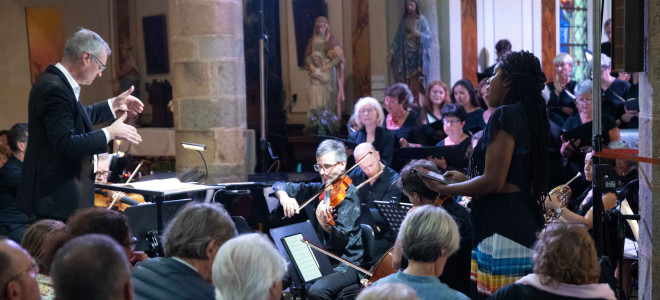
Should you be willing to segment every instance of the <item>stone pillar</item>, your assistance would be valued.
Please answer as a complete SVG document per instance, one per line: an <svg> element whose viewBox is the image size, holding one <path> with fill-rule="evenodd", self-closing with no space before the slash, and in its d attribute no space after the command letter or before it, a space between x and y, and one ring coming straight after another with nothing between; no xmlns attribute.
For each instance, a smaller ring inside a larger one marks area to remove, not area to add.
<svg viewBox="0 0 660 300"><path fill-rule="evenodd" d="M243 176L245 172L246 130L246 106L242 0L169 0L169 46L171 61L176 146L176 169L179 173L188 171L196 167L204 173L203 163L197 153L182 148L178 145L183 141L207 145L207 150L203 153L209 168L209 183L218 182L219 178Z"/></svg>
<svg viewBox="0 0 660 300"><path fill-rule="evenodd" d="M643 163L640 167L639 177L640 181L639 206L639 212L641 216L639 242L639 299L660 299L660 260L655 258L660 250L660 240L659 236L660 228L660 166ZM648 45L646 51L646 72L640 74L640 121L639 136L640 156L659 158L660 152L660 101L655 101L653 90L660 90L660 3L656 1L647 1L645 34L648 39Z"/></svg>

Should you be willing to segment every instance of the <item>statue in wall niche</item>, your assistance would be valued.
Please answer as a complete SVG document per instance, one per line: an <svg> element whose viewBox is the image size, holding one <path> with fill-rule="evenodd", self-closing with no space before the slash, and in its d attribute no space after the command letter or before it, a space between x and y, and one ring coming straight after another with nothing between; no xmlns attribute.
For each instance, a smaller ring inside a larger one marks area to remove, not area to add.
<svg viewBox="0 0 660 300"><path fill-rule="evenodd" d="M137 63L133 56L131 51L132 47L127 44L120 44L120 64L117 69L117 76L119 83L119 87L122 92L128 89L132 86L134 86L134 90L132 95L139 98L140 88L140 82L141 78L137 67Z"/></svg>
<svg viewBox="0 0 660 300"><path fill-rule="evenodd" d="M423 97L424 89L428 84L431 37L430 28L427 19L420 13L418 0L406 0L404 10L405 12L399 25L387 55L387 61L390 65L392 69L395 81L407 84L411 90L415 99L415 103L419 105L420 96Z"/></svg>
<svg viewBox="0 0 660 300"><path fill-rule="evenodd" d="M344 100L343 80L345 59L341 45L330 30L327 17L320 16L316 18L314 26L314 32L307 45L305 52L305 65L308 71L310 77L308 82L307 93L310 105L309 109L316 109L323 108L334 112L341 118L341 104ZM322 86L326 89L325 94L319 90Z"/></svg>

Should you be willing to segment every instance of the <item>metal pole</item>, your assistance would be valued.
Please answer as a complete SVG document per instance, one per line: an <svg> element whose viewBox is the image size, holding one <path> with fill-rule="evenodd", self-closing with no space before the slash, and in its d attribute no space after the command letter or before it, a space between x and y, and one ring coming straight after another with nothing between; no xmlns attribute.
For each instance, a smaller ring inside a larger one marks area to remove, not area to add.
<svg viewBox="0 0 660 300"><path fill-rule="evenodd" d="M259 51L260 82L260 118L261 122L260 133L260 143L261 173L266 173L266 153L267 149L266 130L266 116L265 93L266 86L265 81L265 62L264 41L266 37L265 33L264 14L263 0L260 0L260 28Z"/></svg>
<svg viewBox="0 0 660 300"><path fill-rule="evenodd" d="M592 127L593 145L593 150L597 152L601 152L603 139L602 134L601 112L602 107L601 76L601 33L602 29L601 24L601 1L597 0L593 2L593 14L592 23L593 37L593 56L592 61L593 83L593 108L592 112L593 116ZM601 189L596 187L593 183L597 180L594 178L592 183L593 189L593 231L595 244L598 256L602 256L603 251L602 218L602 214L603 206L602 202ZM593 166L601 162L597 157L593 157Z"/></svg>

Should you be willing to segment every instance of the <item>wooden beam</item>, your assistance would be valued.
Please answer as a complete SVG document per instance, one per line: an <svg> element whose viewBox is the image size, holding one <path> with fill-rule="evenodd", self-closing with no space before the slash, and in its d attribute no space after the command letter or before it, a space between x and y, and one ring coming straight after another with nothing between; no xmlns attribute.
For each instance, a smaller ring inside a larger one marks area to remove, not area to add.
<svg viewBox="0 0 660 300"><path fill-rule="evenodd" d="M368 0L351 0L352 38L352 48L353 60L352 60L354 92L355 100L367 96L371 96L371 77L370 54L370 40L369 11Z"/></svg>
<svg viewBox="0 0 660 300"><path fill-rule="evenodd" d="M461 12L462 34L462 60L463 78L470 80L476 88L478 84L477 78L478 64L477 32L476 0L461 0Z"/></svg>
<svg viewBox="0 0 660 300"><path fill-rule="evenodd" d="M542 0L542 59L541 57L542 66L548 82L552 82L555 78L553 60L557 53L556 36L556 23L555 4L555 0Z"/></svg>

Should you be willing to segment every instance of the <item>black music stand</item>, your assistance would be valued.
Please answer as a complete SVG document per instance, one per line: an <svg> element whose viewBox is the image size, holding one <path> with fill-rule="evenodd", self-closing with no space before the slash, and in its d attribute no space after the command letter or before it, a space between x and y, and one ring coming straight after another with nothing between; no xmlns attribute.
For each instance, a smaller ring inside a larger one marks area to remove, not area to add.
<svg viewBox="0 0 660 300"><path fill-rule="evenodd" d="M290 258L286 248L282 242L282 238L296 234L301 233L305 239L317 245L321 245L318 237L310 222L303 222L271 229L270 234L280 253L285 259L293 264L296 262ZM323 276L333 273L333 269L328 257L317 251L312 251L319 265L319 268ZM305 282L303 280L299 275L295 267L287 268L292 280L292 287L296 289L300 289L303 299L306 292Z"/></svg>
<svg viewBox="0 0 660 300"><path fill-rule="evenodd" d="M390 228L390 229L393 234L393 236L397 236L402 223L406 216L408 212L413 205L410 203L394 203L382 201L373 201L376 207Z"/></svg>
<svg viewBox="0 0 660 300"><path fill-rule="evenodd" d="M136 240L135 250L149 252L158 257L162 252L159 241L159 226L158 219L157 204L153 203L151 204L135 205L126 208L124 212L128 219L131 231ZM162 201L162 220L164 224L168 223L183 206L192 201L192 199L185 199L181 200Z"/></svg>

